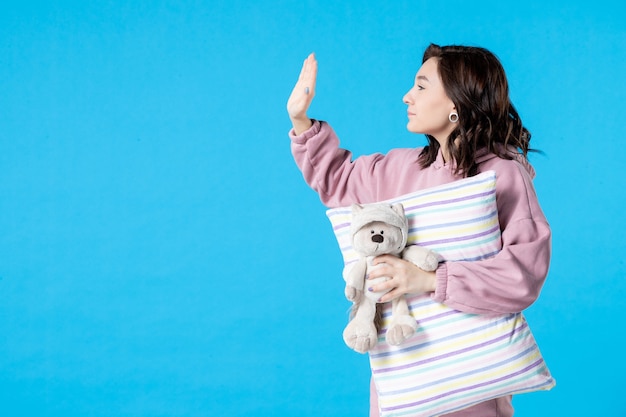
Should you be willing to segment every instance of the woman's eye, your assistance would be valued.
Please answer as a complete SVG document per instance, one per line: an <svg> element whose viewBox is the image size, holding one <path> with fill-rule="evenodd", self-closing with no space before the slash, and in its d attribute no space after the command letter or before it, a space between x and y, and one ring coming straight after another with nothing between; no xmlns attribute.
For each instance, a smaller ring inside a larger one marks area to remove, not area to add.
<svg viewBox="0 0 626 417"><path fill-rule="evenodd" d="M417 89L420 90L424 90L424 87L420 85L417 85Z"/></svg>

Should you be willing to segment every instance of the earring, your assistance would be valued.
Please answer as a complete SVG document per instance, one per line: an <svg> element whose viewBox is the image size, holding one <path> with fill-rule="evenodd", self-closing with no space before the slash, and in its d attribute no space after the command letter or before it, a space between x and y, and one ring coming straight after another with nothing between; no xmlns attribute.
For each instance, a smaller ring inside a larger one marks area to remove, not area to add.
<svg viewBox="0 0 626 417"><path fill-rule="evenodd" d="M450 122L454 123L458 122L459 118L458 113L457 113L453 111L453 112L450 113L448 117Z"/></svg>

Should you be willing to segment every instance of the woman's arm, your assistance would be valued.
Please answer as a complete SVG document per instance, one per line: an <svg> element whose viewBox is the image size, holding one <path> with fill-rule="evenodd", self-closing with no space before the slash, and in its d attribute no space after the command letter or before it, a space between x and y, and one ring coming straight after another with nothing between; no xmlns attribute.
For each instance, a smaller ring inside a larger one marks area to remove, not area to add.
<svg viewBox="0 0 626 417"><path fill-rule="evenodd" d="M517 162L497 159L492 168L497 172L496 194L498 213L502 235L502 250L494 257L486 260L474 262L450 262L441 265L437 270L437 288L433 296L434 299L459 310L472 313L509 313L522 311L533 303L538 297L545 281L549 267L551 255L551 229L539 205L530 175L524 167Z"/></svg>
<svg viewBox="0 0 626 417"><path fill-rule="evenodd" d="M309 118L307 112L314 97L317 73L317 63L314 54L310 54L304 62L298 79L287 102L287 110L293 126L290 134L292 154L307 183L318 193L323 203L329 206L338 206L347 201L347 205L361 200L356 195L345 197L346 182L354 166L352 162L352 155L349 151L339 148L339 141L335 133L329 125ZM372 187L359 187L361 193Z"/></svg>
<svg viewBox="0 0 626 417"><path fill-rule="evenodd" d="M404 260L381 257L375 259L374 263L383 262L388 264L371 272L369 278L374 279L380 276L391 276L391 280L371 287L374 292L392 290L380 300L384 302L407 293L432 292L433 299L460 311L479 314L504 314L522 311L536 300L545 281L549 267L551 252L551 230L541 210L529 174L518 164L511 161L498 161L495 167L498 176L497 187L497 198L502 237L502 250L494 257L486 260L467 262L449 262L440 264L435 274L425 272Z"/></svg>

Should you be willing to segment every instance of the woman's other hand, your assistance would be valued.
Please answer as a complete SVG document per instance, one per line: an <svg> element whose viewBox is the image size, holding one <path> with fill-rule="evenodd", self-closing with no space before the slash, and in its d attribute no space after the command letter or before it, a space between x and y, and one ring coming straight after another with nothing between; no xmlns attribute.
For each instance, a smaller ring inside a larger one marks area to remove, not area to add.
<svg viewBox="0 0 626 417"><path fill-rule="evenodd" d="M378 302L387 302L406 294L415 294L433 292L436 288L436 273L425 271L410 262L391 255L382 255L377 257L373 261L373 265L378 267L371 270L367 279L373 279L381 277L390 277L387 281L370 286L366 283L366 287L368 291L377 292L384 292L388 291Z"/></svg>

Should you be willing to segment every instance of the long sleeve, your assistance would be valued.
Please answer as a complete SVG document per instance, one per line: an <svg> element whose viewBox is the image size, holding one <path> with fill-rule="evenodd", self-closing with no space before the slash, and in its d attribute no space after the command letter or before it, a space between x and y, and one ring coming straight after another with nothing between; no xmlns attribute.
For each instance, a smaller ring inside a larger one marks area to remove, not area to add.
<svg viewBox="0 0 626 417"><path fill-rule="evenodd" d="M498 159L487 164L481 169L495 169L497 173L497 199L502 238L502 250L494 257L487 260L472 262L452 262L441 264L437 271L437 288L432 298L453 308L470 313L508 313L522 311L536 300L547 276L551 253L551 230L541 210L528 172L517 162Z"/></svg>
<svg viewBox="0 0 626 417"><path fill-rule="evenodd" d="M434 299L460 311L483 314L498 314L522 311L536 300L546 278L551 254L551 231L538 203L532 182L532 167L520 161L502 159L487 153L479 162L480 171L495 170L497 175L496 196L502 239L502 251L493 258L481 261L441 263L437 270L437 288L432 295ZM353 203L369 203L390 199L415 191L451 182L460 179L440 155L434 163L425 168L420 167L418 159L421 148L395 149L386 154L374 154L353 159L352 152L340 148L339 140L330 125L316 120L310 129L297 136L290 132L292 154L306 181L318 194L327 207L347 206Z"/></svg>
<svg viewBox="0 0 626 417"><path fill-rule="evenodd" d="M339 140L334 131L327 123L315 120L312 127L296 137L292 129L290 133L292 155L307 184L317 192L322 202L328 207L346 206L355 203L370 203L390 198L419 188L419 184L412 184L411 177L415 177L415 169L420 169L416 164L419 151L415 149L395 149L384 155L379 153L363 156L353 160L352 152L339 147Z"/></svg>

